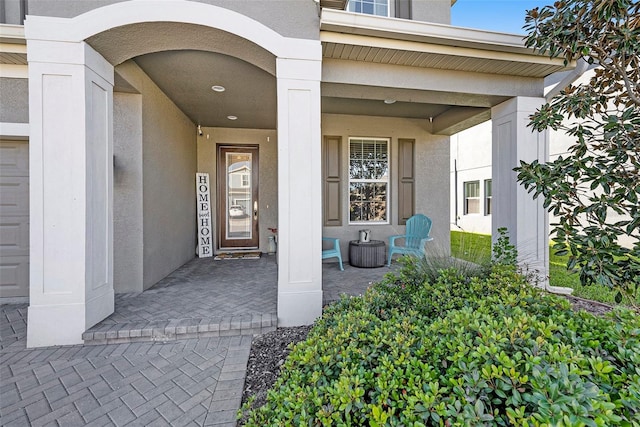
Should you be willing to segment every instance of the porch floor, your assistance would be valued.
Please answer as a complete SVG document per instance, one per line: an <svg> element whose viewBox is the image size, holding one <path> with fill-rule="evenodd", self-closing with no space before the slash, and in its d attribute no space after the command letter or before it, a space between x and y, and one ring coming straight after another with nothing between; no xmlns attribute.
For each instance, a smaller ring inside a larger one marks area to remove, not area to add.
<svg viewBox="0 0 640 427"><path fill-rule="evenodd" d="M273 256L264 255L258 260L214 260L210 258L198 258L191 260L149 289L141 293L124 293L115 295L115 312L106 319L84 333L83 338L86 344L123 343L141 341L163 341L187 338L260 334L277 328L277 265ZM353 267L345 263L345 271L340 271L336 263L323 263L323 305L339 299L341 294L356 295L362 294L372 282L382 279L385 273L396 269L398 264L392 264L391 268L386 267L367 269Z"/></svg>

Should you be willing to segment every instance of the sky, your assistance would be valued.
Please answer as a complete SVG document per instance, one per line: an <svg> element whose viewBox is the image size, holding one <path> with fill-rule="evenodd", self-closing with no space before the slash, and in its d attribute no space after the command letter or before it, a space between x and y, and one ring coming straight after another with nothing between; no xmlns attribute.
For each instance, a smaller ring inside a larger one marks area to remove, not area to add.
<svg viewBox="0 0 640 427"><path fill-rule="evenodd" d="M451 24L454 26L472 28L517 34L525 34L523 27L526 10L553 4L554 0L537 1L535 0L458 0L452 8L451 17Z"/></svg>

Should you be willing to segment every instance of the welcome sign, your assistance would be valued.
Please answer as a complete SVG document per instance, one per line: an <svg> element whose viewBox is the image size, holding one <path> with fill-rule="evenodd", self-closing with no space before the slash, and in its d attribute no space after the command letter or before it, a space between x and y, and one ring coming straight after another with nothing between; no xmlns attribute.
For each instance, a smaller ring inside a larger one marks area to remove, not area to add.
<svg viewBox="0 0 640 427"><path fill-rule="evenodd" d="M197 214L198 234L198 257L211 257L213 253L212 246L212 229L210 195L210 182L208 173L196 173Z"/></svg>

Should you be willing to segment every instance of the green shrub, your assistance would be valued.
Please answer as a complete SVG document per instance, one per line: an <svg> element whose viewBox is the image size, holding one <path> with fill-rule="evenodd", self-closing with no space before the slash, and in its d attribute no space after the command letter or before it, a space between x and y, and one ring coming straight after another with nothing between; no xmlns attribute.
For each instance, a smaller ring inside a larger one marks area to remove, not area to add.
<svg viewBox="0 0 640 427"><path fill-rule="evenodd" d="M529 286L509 267L495 267L486 278L468 278L446 269L434 284L424 283L409 264L395 276L390 276L361 297L343 299L329 308L311 332L307 340L297 345L283 366L280 379L269 393L266 405L248 415L248 426L290 426L369 425L373 426L482 425L587 425L640 425L640 319L627 311L616 311L608 318L597 318L586 313L572 311L567 301Z"/></svg>

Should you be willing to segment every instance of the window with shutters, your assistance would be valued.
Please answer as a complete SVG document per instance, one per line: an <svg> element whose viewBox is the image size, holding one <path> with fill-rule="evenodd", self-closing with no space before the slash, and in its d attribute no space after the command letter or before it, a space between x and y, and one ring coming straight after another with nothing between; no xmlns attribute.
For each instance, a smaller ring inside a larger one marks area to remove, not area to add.
<svg viewBox="0 0 640 427"><path fill-rule="evenodd" d="M381 138L349 138L349 220L350 224L365 223L388 223L389 169L389 139Z"/></svg>
<svg viewBox="0 0 640 427"><path fill-rule="evenodd" d="M480 214L480 185L479 181L470 181L464 183L464 215L473 214Z"/></svg>
<svg viewBox="0 0 640 427"><path fill-rule="evenodd" d="M388 0L349 0L347 8L348 11L353 12L372 15L383 16L385 17L389 16L389 7Z"/></svg>

